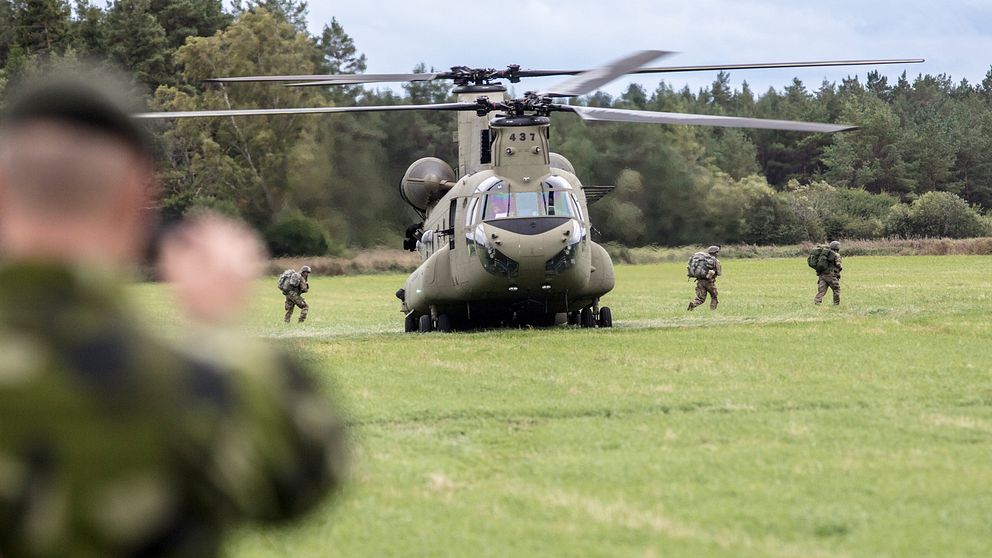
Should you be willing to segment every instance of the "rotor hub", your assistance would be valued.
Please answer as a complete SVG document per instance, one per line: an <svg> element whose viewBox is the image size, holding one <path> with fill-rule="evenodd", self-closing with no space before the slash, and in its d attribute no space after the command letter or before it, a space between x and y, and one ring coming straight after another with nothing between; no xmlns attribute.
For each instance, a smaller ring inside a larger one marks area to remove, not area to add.
<svg viewBox="0 0 992 558"><path fill-rule="evenodd" d="M519 65L513 64L504 69L499 70L491 68L470 68L466 66L456 66L451 68L450 72L439 75L439 78L451 79L457 87L482 87L496 85L493 82L497 80L507 80L511 83L518 83L521 78Z"/></svg>

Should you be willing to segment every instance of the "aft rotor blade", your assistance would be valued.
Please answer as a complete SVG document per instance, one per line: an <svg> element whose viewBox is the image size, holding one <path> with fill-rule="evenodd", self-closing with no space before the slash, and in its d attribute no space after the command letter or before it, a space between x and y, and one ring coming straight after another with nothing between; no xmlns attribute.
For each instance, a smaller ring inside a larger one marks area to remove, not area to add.
<svg viewBox="0 0 992 558"><path fill-rule="evenodd" d="M637 74L656 73L667 73L724 70L768 69L783 68L818 67L901 64L922 63L926 59L895 59L861 60L813 61L798 62L764 63L717 65L657 67L642 68L631 73Z"/></svg>
<svg viewBox="0 0 992 558"><path fill-rule="evenodd" d="M912 59L845 60L821 61L807 61L772 63L725 64L717 65L645 67L629 72L631 74L668 73L732 70L767 69L786 68L876 65L907 64L922 63L926 59L918 58ZM534 70L524 69L517 72L519 77L542 77L564 75L577 75L587 70Z"/></svg>
<svg viewBox="0 0 992 558"><path fill-rule="evenodd" d="M561 107L561 111L574 112L585 120L623 122L692 125L739 128L752 128L807 132L817 132L830 133L858 129L852 125L764 119L724 116L634 110L576 106L555 105Z"/></svg>
<svg viewBox="0 0 992 558"><path fill-rule="evenodd" d="M297 82L301 85L322 85L345 84L377 83L415 81L428 81L438 78L438 73L411 73L407 74L335 74L313 75L282 75L260 76L246 76L215 78L206 79L205 82L226 83L253 82L278 82L282 81Z"/></svg>
<svg viewBox="0 0 992 558"><path fill-rule="evenodd" d="M363 106L341 107L325 107L282 109L238 109L162 112L149 112L133 114L134 118L145 119L190 118L205 117L287 115L359 112L416 111L448 111L479 110L479 105L475 103L444 103L442 104L409 105Z"/></svg>
<svg viewBox="0 0 992 558"><path fill-rule="evenodd" d="M629 74L640 68L645 64L660 57L673 54L665 51L647 50L636 52L607 65L580 73L540 93L541 96L560 97L580 96L587 94L624 75Z"/></svg>

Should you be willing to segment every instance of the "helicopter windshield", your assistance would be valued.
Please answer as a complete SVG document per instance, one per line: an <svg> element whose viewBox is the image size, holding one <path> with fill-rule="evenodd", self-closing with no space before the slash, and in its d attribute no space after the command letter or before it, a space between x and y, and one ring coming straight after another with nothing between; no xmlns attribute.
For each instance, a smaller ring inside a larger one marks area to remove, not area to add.
<svg viewBox="0 0 992 558"><path fill-rule="evenodd" d="M563 185L549 180L543 184L544 190L540 192L512 192L502 191L503 183L494 184L483 197L482 220L547 216L578 217L578 211L576 202L570 191L572 187L566 183Z"/></svg>

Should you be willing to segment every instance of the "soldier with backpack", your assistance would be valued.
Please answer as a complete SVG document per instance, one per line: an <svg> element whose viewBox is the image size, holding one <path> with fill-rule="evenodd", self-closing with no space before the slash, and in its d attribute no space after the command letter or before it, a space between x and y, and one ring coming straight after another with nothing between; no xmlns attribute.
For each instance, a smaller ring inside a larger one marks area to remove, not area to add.
<svg viewBox="0 0 992 558"><path fill-rule="evenodd" d="M687 310L691 311L696 307L704 303L708 293L711 297L710 308L714 311L718 305L718 293L716 285L716 277L722 275L722 267L716 256L721 247L713 245L709 247L706 252L696 252L690 257L687 268L688 276L696 279L696 296L688 305Z"/></svg>
<svg viewBox="0 0 992 558"><path fill-rule="evenodd" d="M840 305L840 280L842 268L841 258L839 252L841 244L837 241L831 241L828 246L817 246L808 257L808 265L816 271L818 279L818 290L813 304L820 305L828 288L832 289L834 305Z"/></svg>
<svg viewBox="0 0 992 558"><path fill-rule="evenodd" d="M303 323L308 315L308 303L303 299L302 294L308 292L309 288L308 283L308 277L311 271L310 266L302 266L299 272L289 269L283 272L278 281L277 285L280 290L285 296L285 314L284 321L289 324L294 310L298 306L301 310L298 322Z"/></svg>

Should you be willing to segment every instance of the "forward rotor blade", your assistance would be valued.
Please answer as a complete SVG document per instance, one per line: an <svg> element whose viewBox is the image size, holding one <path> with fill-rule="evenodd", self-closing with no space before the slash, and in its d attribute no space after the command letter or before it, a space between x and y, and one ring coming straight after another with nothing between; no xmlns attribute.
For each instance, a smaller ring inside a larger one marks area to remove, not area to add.
<svg viewBox="0 0 992 558"><path fill-rule="evenodd" d="M676 113L561 105L561 110L576 113L585 120L623 122L692 125L738 128L754 128L793 131L830 133L856 129L858 126L797 121L777 120L724 116Z"/></svg>
<svg viewBox="0 0 992 558"><path fill-rule="evenodd" d="M283 75L261 76L242 76L205 79L206 82L223 83L256 82L277 82L282 81L297 82L301 85L318 85L376 83L414 81L428 81L437 78L438 73L412 73L408 74L336 74L314 75Z"/></svg>
<svg viewBox="0 0 992 558"><path fill-rule="evenodd" d="M318 114L356 112L423 111L435 110L440 111L451 111L478 110L479 105L475 103L444 103L442 104L370 106L297 108L293 109L243 109L188 111L164 112L149 112L133 114L134 118L147 119L187 118L208 117L281 115Z"/></svg>
<svg viewBox="0 0 992 558"><path fill-rule="evenodd" d="M649 50L636 52L607 65L580 73L538 94L553 97L565 97L585 95L622 76L634 72L648 62L663 56L672 55L670 52Z"/></svg>

